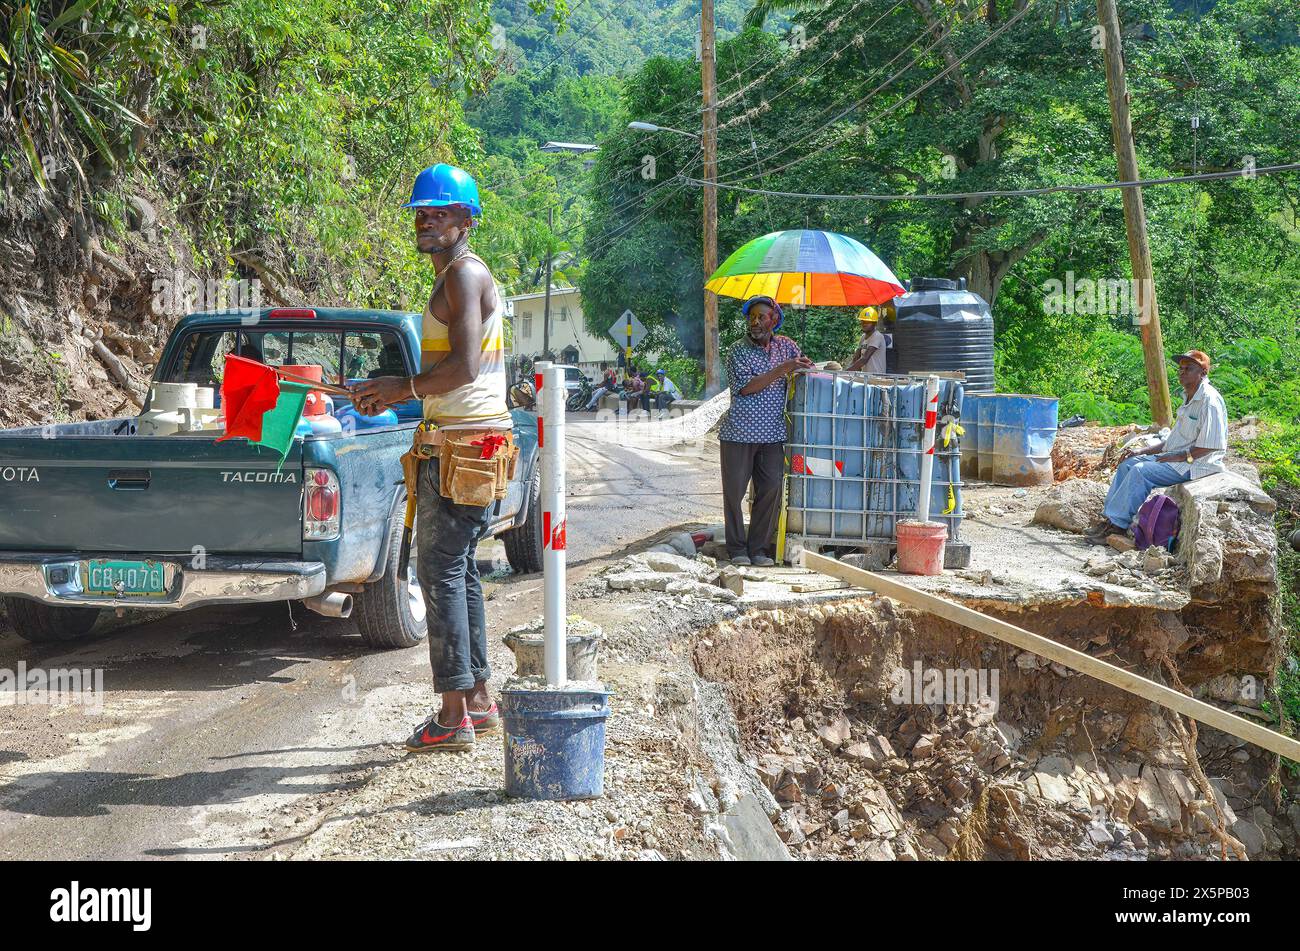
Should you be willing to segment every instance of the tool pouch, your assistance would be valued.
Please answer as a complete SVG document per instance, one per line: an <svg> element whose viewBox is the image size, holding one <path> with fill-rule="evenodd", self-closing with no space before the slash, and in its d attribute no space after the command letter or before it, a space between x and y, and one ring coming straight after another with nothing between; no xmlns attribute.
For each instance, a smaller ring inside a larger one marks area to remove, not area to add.
<svg viewBox="0 0 1300 951"><path fill-rule="evenodd" d="M457 504L482 507L504 498L509 484L517 466L518 450L509 431L489 430L466 430L453 432L445 431L445 440L440 448L439 459L440 491L442 495Z"/></svg>

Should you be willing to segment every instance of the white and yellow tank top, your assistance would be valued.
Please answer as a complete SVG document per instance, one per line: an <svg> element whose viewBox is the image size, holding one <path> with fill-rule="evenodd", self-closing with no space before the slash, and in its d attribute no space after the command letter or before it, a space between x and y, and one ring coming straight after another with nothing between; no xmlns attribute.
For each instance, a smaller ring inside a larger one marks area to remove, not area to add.
<svg viewBox="0 0 1300 951"><path fill-rule="evenodd" d="M513 424L506 401L507 385L503 320L504 306L500 291L493 280L496 303L491 313L482 322L481 351L478 376L471 382L448 392L423 398L424 418L443 428L511 428ZM421 351L421 371L426 371L445 359L450 350L449 328L432 312L432 302L446 274L446 269L439 276L423 313ZM471 253L464 255L484 263L481 258Z"/></svg>

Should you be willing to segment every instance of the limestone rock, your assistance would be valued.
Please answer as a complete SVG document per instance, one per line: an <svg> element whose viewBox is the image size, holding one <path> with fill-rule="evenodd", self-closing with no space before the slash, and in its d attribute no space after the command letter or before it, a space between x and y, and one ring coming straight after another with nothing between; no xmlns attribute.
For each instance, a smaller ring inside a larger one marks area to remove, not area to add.
<svg viewBox="0 0 1300 951"><path fill-rule="evenodd" d="M1193 596L1205 600L1218 600L1247 586L1262 595L1276 593L1277 550L1273 522L1276 502L1250 481L1233 472L1224 472L1171 487L1166 493L1179 504L1181 522L1176 555L1188 566Z"/></svg>
<svg viewBox="0 0 1300 951"><path fill-rule="evenodd" d="M663 573L691 572L695 564L693 560L674 553L672 554L647 550L642 556L648 568L653 571Z"/></svg>
<svg viewBox="0 0 1300 951"><path fill-rule="evenodd" d="M605 580L611 590L644 591L652 590L659 591L667 591L672 579L671 575L648 571L644 572L629 571L606 575Z"/></svg>
<svg viewBox="0 0 1300 951"><path fill-rule="evenodd" d="M1106 484L1086 479L1069 479L1050 487L1034 513L1031 523L1045 525L1078 534L1084 534L1101 519L1107 488Z"/></svg>
<svg viewBox="0 0 1300 951"><path fill-rule="evenodd" d="M738 596L743 595L744 591L744 582L743 575L735 567L725 566L709 579L709 583L713 585L730 591Z"/></svg>

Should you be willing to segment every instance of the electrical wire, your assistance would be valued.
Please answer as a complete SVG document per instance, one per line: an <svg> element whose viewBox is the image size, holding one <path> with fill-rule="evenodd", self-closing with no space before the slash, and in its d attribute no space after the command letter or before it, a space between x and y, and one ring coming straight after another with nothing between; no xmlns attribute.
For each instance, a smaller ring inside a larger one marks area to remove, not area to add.
<svg viewBox="0 0 1300 951"><path fill-rule="evenodd" d="M874 117L874 121L878 121L892 113L961 66L972 57L997 39L1039 4L1032 1L992 33L920 86ZM832 139L816 149L790 162L767 171L765 175L776 174L816 156L837 144L838 140ZM820 127L813 135L822 131L867 101L875 92L842 112L834 119ZM759 177L756 173L727 180L731 184ZM797 143L792 143L775 154L772 158L787 151ZM860 128L865 131L873 120L861 122ZM932 49L941 41L941 37L928 49ZM924 52L912 60L914 64ZM910 68L910 64L896 76ZM749 167L737 171L744 172Z"/></svg>
<svg viewBox="0 0 1300 951"><path fill-rule="evenodd" d="M777 197L826 200L901 201L938 200L964 200L972 198L1023 197L1062 193L1081 193L1113 189L1220 180L1243 177L1249 180L1259 175L1280 174L1300 170L1300 162L1279 165L1182 176L1176 176L1128 181L1047 186L1038 188L1006 190L988 190L962 193L862 194L824 194L791 192L751 188L723 182L716 183L716 188ZM710 184L700 179L682 176L683 182L702 187Z"/></svg>
<svg viewBox="0 0 1300 951"><path fill-rule="evenodd" d="M968 19L963 24L959 15L955 23L942 23L940 32L931 44L919 53L908 63L874 88L870 92L806 135L799 135L783 147L770 158L775 158L828 128L849 114L859 109L909 70L950 36L957 25L968 25L978 17L978 8L972 8L967 15ZM933 30L928 26L906 46L873 72L872 80L878 77L921 42L933 35ZM808 127L839 107L834 104L821 110L804 128ZM720 163L740 155L739 151L729 156L720 157ZM752 163L736 171L743 172L753 167Z"/></svg>

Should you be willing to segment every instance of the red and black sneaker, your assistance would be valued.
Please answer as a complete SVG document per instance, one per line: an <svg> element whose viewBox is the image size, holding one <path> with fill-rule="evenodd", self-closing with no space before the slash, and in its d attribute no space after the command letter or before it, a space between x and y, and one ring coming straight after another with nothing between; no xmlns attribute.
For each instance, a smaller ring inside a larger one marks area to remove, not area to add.
<svg viewBox="0 0 1300 951"><path fill-rule="evenodd" d="M456 728L443 726L437 722L438 715L435 713L417 727L412 736L406 742L405 747L408 752L426 752L430 751L451 752L465 751L473 747L475 739L475 731L471 718L467 715Z"/></svg>
<svg viewBox="0 0 1300 951"><path fill-rule="evenodd" d="M498 706L494 700L486 711L479 711L469 710L469 716L476 734L488 733L497 730L500 724L500 716Z"/></svg>

